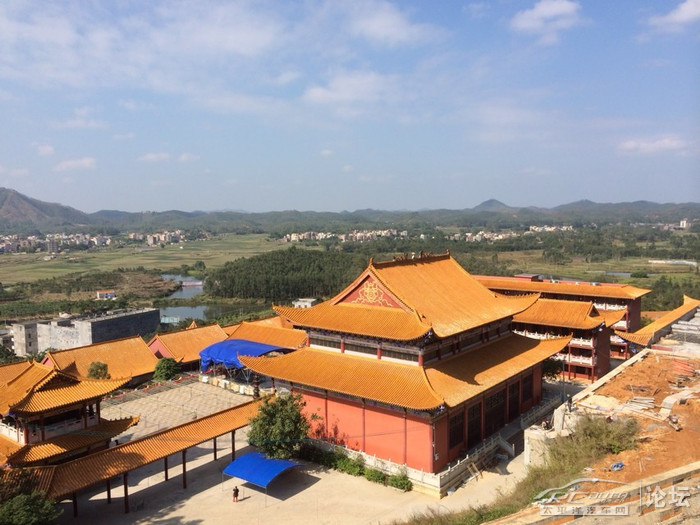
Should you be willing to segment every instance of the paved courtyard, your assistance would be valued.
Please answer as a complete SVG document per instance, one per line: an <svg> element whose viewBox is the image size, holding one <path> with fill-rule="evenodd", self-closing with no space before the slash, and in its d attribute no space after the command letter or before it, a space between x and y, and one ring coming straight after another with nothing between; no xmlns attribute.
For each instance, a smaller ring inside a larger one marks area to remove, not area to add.
<svg viewBox="0 0 700 525"><path fill-rule="evenodd" d="M187 489L183 489L181 458L180 454L169 456L169 481L165 481L162 460L129 473L129 496L131 512L124 514L122 478L112 480L112 503L106 504L106 487L100 486L79 495L79 517L73 518L71 501L62 502L63 515L60 523L76 525L101 523L125 525L133 523L166 524L250 524L283 522L289 524L381 524L405 519L416 513L449 511L489 502L499 491L511 487L524 473L522 455L507 463L503 463L477 481L473 480L439 501L416 492L403 493L395 489L374 484L364 479L306 464L286 472L272 482L267 491L233 478L224 478L221 471L231 460L231 434L217 438L218 461L213 461L213 445L211 441L187 452ZM202 383L191 383L148 395L133 393L131 399L106 407L103 411L105 418L141 414L141 423L120 437L121 442L166 428L246 401L251 398ZM244 429L236 432L236 454L240 455L250 450ZM236 484L241 490L238 503L232 503L231 491Z"/></svg>

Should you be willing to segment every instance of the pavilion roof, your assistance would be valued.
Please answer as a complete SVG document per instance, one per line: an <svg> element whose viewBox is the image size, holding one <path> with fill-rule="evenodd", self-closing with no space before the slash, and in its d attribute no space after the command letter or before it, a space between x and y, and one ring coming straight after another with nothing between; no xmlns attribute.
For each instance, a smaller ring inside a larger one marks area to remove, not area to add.
<svg viewBox="0 0 700 525"><path fill-rule="evenodd" d="M511 297L492 292L473 278L448 254L434 256L428 255L415 258L375 263L371 261L363 273L343 291L329 301L307 308L275 307L276 312L295 325L400 340L409 340L417 338L431 330L439 337L446 337L511 316L529 307L536 299L537 295Z"/></svg>
<svg viewBox="0 0 700 525"><path fill-rule="evenodd" d="M119 388L129 381L130 377L117 379L103 380L94 380L78 378L43 365L33 362L31 366L22 371L18 376L0 386L0 414L6 417L10 412L28 414L46 412L92 399L101 397Z"/></svg>
<svg viewBox="0 0 700 525"><path fill-rule="evenodd" d="M88 447L103 442L107 442L115 436L120 434L139 422L139 416L113 420L101 420L99 424L72 432L60 435L39 443L21 446L18 445L16 449L5 455L4 461L14 465L25 466L29 464L36 463Z"/></svg>
<svg viewBox="0 0 700 525"><path fill-rule="evenodd" d="M22 372L31 366L31 361L27 360L23 360L16 362L0 365L0 384L5 383L15 378Z"/></svg>
<svg viewBox="0 0 700 525"><path fill-rule="evenodd" d="M549 281L532 281L514 277L476 275L474 278L491 290L508 291L520 291L526 293L554 293L563 295L582 296L594 298L622 299L627 300L636 299L651 292L651 290L639 288L628 284L608 283L599 283L595 284L588 282L562 281L555 282Z"/></svg>
<svg viewBox="0 0 700 525"><path fill-rule="evenodd" d="M157 334L149 343L149 348L157 339L163 345L176 361L185 363L199 360L199 352L211 344L227 339L228 334L217 324L194 328L169 333Z"/></svg>
<svg viewBox="0 0 700 525"><path fill-rule="evenodd" d="M643 346L649 346L657 341L657 333L675 323L681 318L700 307L700 300L693 299L684 295L684 303L679 307L665 314L658 319L647 325L632 333L616 330L615 333L624 340Z"/></svg>
<svg viewBox="0 0 700 525"><path fill-rule="evenodd" d="M620 310L602 314L596 309L592 302L548 299L540 298L528 309L514 316L513 321L538 325L585 330L591 330L603 324L610 326L624 317L626 311Z"/></svg>
<svg viewBox="0 0 700 525"><path fill-rule="evenodd" d="M66 350L47 352L43 363L54 367L70 374L87 378L90 366L93 362L101 362L107 364L109 375L116 377L134 377L154 372L158 359L139 335L127 338Z"/></svg>
<svg viewBox="0 0 700 525"><path fill-rule="evenodd" d="M381 359L344 354L337 352L306 347L286 355L273 357L256 357L238 356L242 363L256 373L300 384L415 410L426 410L436 408L443 404L455 406L555 354L567 345L570 338L535 340L515 335L511 335L475 349L424 367Z"/></svg>
<svg viewBox="0 0 700 525"><path fill-rule="evenodd" d="M276 326L243 322L230 332L229 339L239 339L261 343L291 349L296 349L302 346L306 343L307 335L305 331L288 328L284 328Z"/></svg>

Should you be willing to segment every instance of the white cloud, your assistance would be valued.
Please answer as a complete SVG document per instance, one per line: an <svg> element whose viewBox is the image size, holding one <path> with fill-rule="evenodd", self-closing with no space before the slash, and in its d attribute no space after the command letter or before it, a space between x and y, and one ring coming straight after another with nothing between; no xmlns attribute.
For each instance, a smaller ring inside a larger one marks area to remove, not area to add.
<svg viewBox="0 0 700 525"><path fill-rule="evenodd" d="M74 110L74 116L64 121L54 123L55 126L60 128L77 129L98 129L107 127L107 124L103 121L93 118L92 115L94 111L92 108L84 107L82 108L78 108Z"/></svg>
<svg viewBox="0 0 700 525"><path fill-rule="evenodd" d="M665 15L650 17L648 21L649 25L658 30L665 32L680 32L687 26L696 22L700 21L700 0L686 0Z"/></svg>
<svg viewBox="0 0 700 525"><path fill-rule="evenodd" d="M357 3L351 13L350 30L353 35L362 37L374 43L385 44L391 46L408 44L412 45L429 39L437 34L437 29L427 24L412 23L407 16L393 5L386 2Z"/></svg>
<svg viewBox="0 0 700 525"><path fill-rule="evenodd" d="M182 163L190 162L198 160L200 156L185 152L178 156L178 161Z"/></svg>
<svg viewBox="0 0 700 525"><path fill-rule="evenodd" d="M120 141L130 140L134 138L135 134L132 132L126 132L128 133L115 134L111 137L115 140Z"/></svg>
<svg viewBox="0 0 700 525"><path fill-rule="evenodd" d="M162 152L151 152L153 153L148 153L138 157L137 161L148 162L157 162L168 161L170 158L170 154Z"/></svg>
<svg viewBox="0 0 700 525"><path fill-rule="evenodd" d="M78 170L91 169L96 168L97 163L95 158L89 157L85 157L78 159L72 159L63 161L56 165L53 169L58 172Z"/></svg>
<svg viewBox="0 0 700 525"><path fill-rule="evenodd" d="M334 155L334 151L330 149L323 149L322 151L321 149L320 155L323 157L328 157Z"/></svg>
<svg viewBox="0 0 700 525"><path fill-rule="evenodd" d="M557 44L561 32L581 24L583 21L579 14L580 4L570 0L540 0L531 9L520 11L511 19L510 26L514 31L539 37L539 43L544 45Z"/></svg>
<svg viewBox="0 0 700 525"><path fill-rule="evenodd" d="M689 143L675 136L668 136L654 139L632 139L624 141L618 145L618 149L623 152L645 154L652 154L670 152L683 153L687 151L689 147Z"/></svg>
<svg viewBox="0 0 700 525"><path fill-rule="evenodd" d="M143 111L152 109L156 106L148 102L139 101L131 100L120 100L118 104L121 107L130 111Z"/></svg>
<svg viewBox="0 0 700 525"><path fill-rule="evenodd" d="M37 154L40 156L50 156L54 154L55 150L53 146L46 144L38 144L36 147Z"/></svg>
<svg viewBox="0 0 700 525"><path fill-rule="evenodd" d="M9 175L16 176L21 176L28 175L30 172L28 168L14 168L9 171Z"/></svg>
<svg viewBox="0 0 700 525"><path fill-rule="evenodd" d="M488 4L484 2L475 2L469 4L462 9L467 12L471 18L475 18L476 19L481 18L485 15L489 8Z"/></svg>
<svg viewBox="0 0 700 525"><path fill-rule="evenodd" d="M344 165L342 168L342 172L345 173L350 173L354 171L354 167L351 165Z"/></svg>
<svg viewBox="0 0 700 525"><path fill-rule="evenodd" d="M316 86L308 88L303 97L308 102L331 104L361 102L373 102L389 96L391 94L396 92L396 79L391 76L382 75L372 72L354 72L350 73L340 73L331 78L326 87Z"/></svg>

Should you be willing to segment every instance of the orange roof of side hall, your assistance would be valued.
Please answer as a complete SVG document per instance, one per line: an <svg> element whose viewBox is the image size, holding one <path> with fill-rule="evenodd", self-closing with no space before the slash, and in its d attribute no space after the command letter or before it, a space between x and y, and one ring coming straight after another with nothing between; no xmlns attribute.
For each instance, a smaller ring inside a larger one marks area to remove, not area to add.
<svg viewBox="0 0 700 525"><path fill-rule="evenodd" d="M639 288L631 285L612 283L598 283L567 281L552 282L548 280L542 281L532 281L514 277L477 275L473 277L490 289L495 290L549 293L568 295L630 300L639 298L651 292L651 290Z"/></svg>
<svg viewBox="0 0 700 525"><path fill-rule="evenodd" d="M177 362L187 362L198 361L200 358L199 352L211 344L225 340L229 335L217 324L205 326L156 335L149 343L149 348L157 339Z"/></svg>
<svg viewBox="0 0 700 525"><path fill-rule="evenodd" d="M483 392L518 373L561 351L570 342L570 337L537 340L515 335L511 335L482 346L472 351L457 355L424 367L420 366L345 354L306 347L286 355L273 357L260 357L238 356L242 363L255 372L288 381L415 410L429 410L444 404L455 406Z"/></svg>
<svg viewBox="0 0 700 525"><path fill-rule="evenodd" d="M329 301L307 308L275 307L277 313L295 325L400 340L416 339L431 330L439 337L446 337L511 316L526 309L536 301L537 295L509 297L491 291L477 281L448 254L434 256L428 255L416 258L374 263L372 259L363 273L342 292Z"/></svg>
<svg viewBox="0 0 700 525"><path fill-rule="evenodd" d="M305 344L307 339L307 335L305 331L288 328L276 327L276 326L246 322L242 322L236 329L231 331L229 339L238 339L267 344L284 348L295 349L299 348Z"/></svg>
<svg viewBox="0 0 700 525"><path fill-rule="evenodd" d="M547 326L586 330L591 330L601 325L611 326L622 319L626 313L623 309L603 314L599 313L592 302L559 300L540 298L528 309L515 315L513 319L516 322Z"/></svg>
<svg viewBox="0 0 700 525"><path fill-rule="evenodd" d="M616 335L627 341L643 346L647 346L655 342L654 339L657 332L664 329L678 321L680 318L696 309L700 306L700 300L693 299L687 296L683 296L684 303L679 307L665 314L653 322L632 333L621 331L615 331Z"/></svg>
<svg viewBox="0 0 700 525"><path fill-rule="evenodd" d="M15 413L36 414L101 397L121 387L129 381L131 377L106 380L91 380L78 378L34 362L16 377L0 386L0 415L6 415L11 411Z"/></svg>
<svg viewBox="0 0 700 525"><path fill-rule="evenodd" d="M148 347L140 336L127 338L66 350L47 352L43 363L68 373L87 378L90 366L94 362L101 362L107 364L110 377L135 377L153 372L158 359Z"/></svg>

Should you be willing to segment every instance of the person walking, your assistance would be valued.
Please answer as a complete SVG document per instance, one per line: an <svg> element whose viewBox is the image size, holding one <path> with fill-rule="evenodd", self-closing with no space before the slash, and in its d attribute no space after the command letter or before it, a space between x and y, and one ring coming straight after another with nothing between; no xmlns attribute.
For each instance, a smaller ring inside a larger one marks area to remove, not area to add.
<svg viewBox="0 0 700 525"><path fill-rule="evenodd" d="M236 485L233 489L233 503L238 502L239 490L237 486Z"/></svg>

